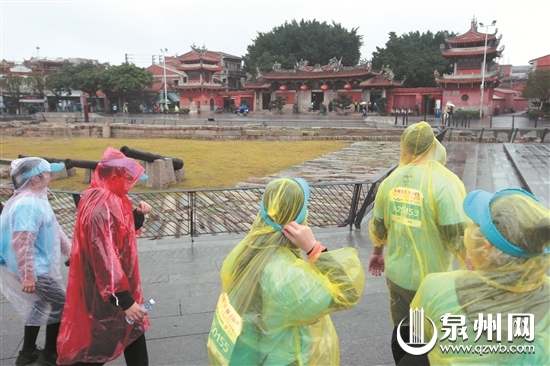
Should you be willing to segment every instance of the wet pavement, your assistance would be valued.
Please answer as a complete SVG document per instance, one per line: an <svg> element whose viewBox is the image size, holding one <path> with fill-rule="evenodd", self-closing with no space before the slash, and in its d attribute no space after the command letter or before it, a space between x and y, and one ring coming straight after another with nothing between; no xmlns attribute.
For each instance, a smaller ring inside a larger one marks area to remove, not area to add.
<svg viewBox="0 0 550 366"><path fill-rule="evenodd" d="M143 293L147 299L153 298L157 303L150 313L152 327L146 334L151 365L207 365L206 342L220 288L219 271L225 257L244 235L224 234L194 238L184 237L176 239L150 240L139 239L138 244ZM444 142L448 155L448 167L463 180L468 191L479 189L492 191L511 186L526 186L548 195L550 171L548 165L550 154L547 144L484 144L457 142ZM332 318L339 336L342 365L393 365L389 343L392 329L389 317L389 300L384 276L374 277L368 273L363 296L359 304L350 310L334 313ZM351 246L357 248L364 267L367 267L372 245L368 235L367 216L363 221L362 228L351 231L347 228L314 229L315 237L330 249ZM0 299L0 364L13 364L21 346L23 326L12 307L2 295ZM312 163L312 171L327 169L337 163L341 156L324 164ZM107 365L123 365L125 360L121 357ZM352 155L360 161L356 151L362 146L353 144ZM43 329L39 338L39 346L43 345L44 333ZM61 272L66 279L67 270L64 266Z"/></svg>

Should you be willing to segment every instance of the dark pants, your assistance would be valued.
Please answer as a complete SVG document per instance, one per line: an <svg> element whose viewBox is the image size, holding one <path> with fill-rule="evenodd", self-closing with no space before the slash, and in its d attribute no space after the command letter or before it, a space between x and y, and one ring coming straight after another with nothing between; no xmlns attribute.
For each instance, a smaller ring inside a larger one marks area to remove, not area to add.
<svg viewBox="0 0 550 366"><path fill-rule="evenodd" d="M38 276L35 285L35 293L39 296L39 300L35 302L34 306L29 315L28 323L40 323L45 313L40 309L47 309L54 317L57 313L59 323L61 320L61 316L65 301L65 291L52 277L46 276Z"/></svg>
<svg viewBox="0 0 550 366"><path fill-rule="evenodd" d="M145 336L144 333L124 349L124 354L126 365L131 366L148 366L148 355L146 341ZM103 363L92 363L79 362L72 365L75 366L82 366L89 365L100 366L105 364Z"/></svg>

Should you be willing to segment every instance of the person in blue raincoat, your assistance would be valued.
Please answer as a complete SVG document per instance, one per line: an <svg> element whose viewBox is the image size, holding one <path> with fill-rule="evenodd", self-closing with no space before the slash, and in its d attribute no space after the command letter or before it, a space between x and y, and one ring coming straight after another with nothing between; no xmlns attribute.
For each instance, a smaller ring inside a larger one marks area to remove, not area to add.
<svg viewBox="0 0 550 366"><path fill-rule="evenodd" d="M55 364L57 356L56 342L65 300L65 288L59 271L60 257L61 253L68 256L71 250L71 243L59 225L47 198L47 188L51 181L51 173L64 169L64 164L51 164L42 158L30 157L12 161L10 174L15 188L13 195L7 202L0 218L1 232L0 255L1 288L4 295L14 307L24 324L24 335L23 346L16 360L16 365L27 365L37 361L41 365ZM35 345L41 325L46 325L46 340L44 349L40 352Z"/></svg>

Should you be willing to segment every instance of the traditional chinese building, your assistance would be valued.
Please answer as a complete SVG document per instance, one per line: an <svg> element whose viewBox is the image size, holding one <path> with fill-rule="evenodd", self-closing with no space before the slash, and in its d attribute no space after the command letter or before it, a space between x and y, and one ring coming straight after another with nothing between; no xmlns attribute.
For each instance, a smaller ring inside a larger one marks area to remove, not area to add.
<svg viewBox="0 0 550 366"><path fill-rule="evenodd" d="M213 111L218 107L229 109L235 102L235 98L249 99L248 104L252 108L252 92L243 92L242 83L247 74L242 70L242 58L222 52L208 51L204 46L200 48L192 46L191 51L179 56L171 57L166 57L166 66L168 89L179 93L179 103L181 108L190 108L192 103L197 107L197 111ZM173 78L168 77L168 73L177 76Z"/></svg>
<svg viewBox="0 0 550 366"><path fill-rule="evenodd" d="M442 55L451 61L454 66L453 74L440 75L434 71L436 83L443 88L442 107L449 101L454 104L455 108L479 110L481 106L485 116L493 112L493 96L494 90L500 83L500 71L497 64L488 67L495 58L500 57L504 47L497 50L502 35L497 37L497 29L492 35L478 32L477 20L474 18L471 23L471 27L466 33L453 37L446 38L446 44L442 49ZM481 102L481 89L482 79L484 79L484 88L483 99ZM484 54L486 54L486 62L484 63Z"/></svg>
<svg viewBox="0 0 550 366"><path fill-rule="evenodd" d="M386 97L386 93L396 87L400 87L403 83L394 80L393 72L387 66L379 72L373 71L370 61L362 60L357 66L347 67L341 64L342 59L332 58L326 66L317 65L309 66L307 61L302 60L292 69L281 69L280 64L275 63L272 70L265 73L257 69L258 79L246 85L245 89L254 91L254 103L259 111L269 109L269 102L279 96L287 99L285 109L290 110L293 104L297 103L299 111L308 111L312 101L316 109L322 101L327 106L329 101L337 97L339 93L344 93L353 98L353 102L370 101L374 102L381 97Z"/></svg>

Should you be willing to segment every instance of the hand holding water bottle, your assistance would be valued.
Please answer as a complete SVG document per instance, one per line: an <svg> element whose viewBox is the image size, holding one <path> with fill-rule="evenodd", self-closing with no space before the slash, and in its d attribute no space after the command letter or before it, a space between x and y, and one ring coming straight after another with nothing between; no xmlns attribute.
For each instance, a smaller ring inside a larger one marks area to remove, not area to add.
<svg viewBox="0 0 550 366"><path fill-rule="evenodd" d="M153 299L152 299L140 305L135 302L131 307L125 310L126 316L126 320L129 324L133 324L134 322L138 322L144 317L148 310L150 310L155 303Z"/></svg>

